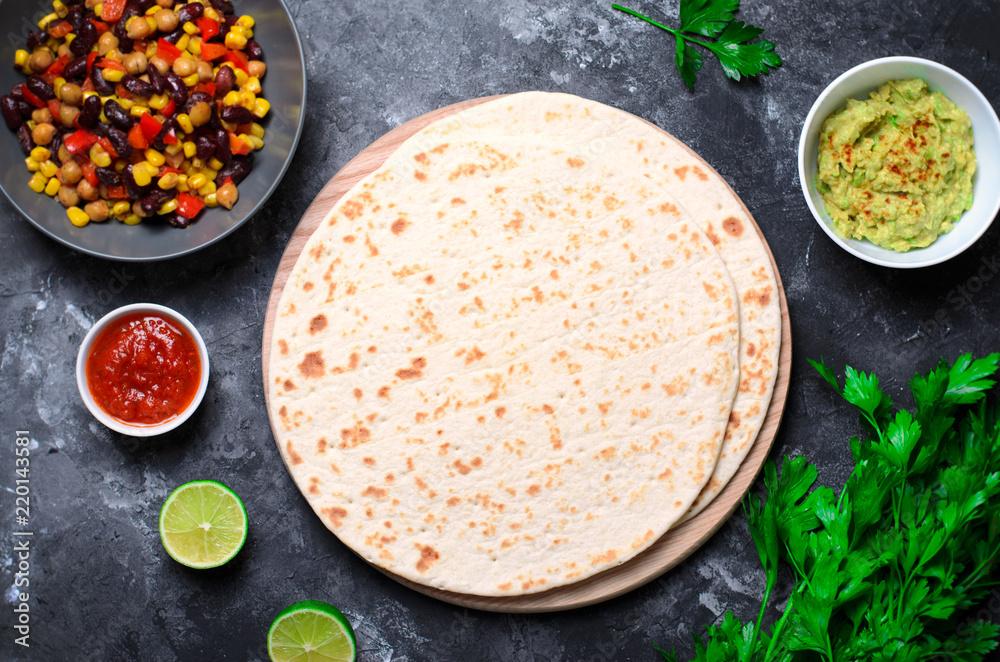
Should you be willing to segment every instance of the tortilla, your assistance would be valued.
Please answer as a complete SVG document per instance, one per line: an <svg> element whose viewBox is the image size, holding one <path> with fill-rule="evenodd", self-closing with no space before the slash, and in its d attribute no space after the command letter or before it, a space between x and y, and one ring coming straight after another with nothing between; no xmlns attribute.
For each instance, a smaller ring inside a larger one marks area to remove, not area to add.
<svg viewBox="0 0 1000 662"><path fill-rule="evenodd" d="M685 208L714 244L733 279L740 301L740 384L719 460L711 479L684 519L698 514L719 494L743 462L763 424L777 375L781 328L780 303L776 279L767 250L743 204L718 173L681 142L656 127L628 113L572 95L537 92L527 92L484 103L432 125L424 131L424 140L460 140L473 136L482 139L525 139L551 141L583 158L597 157L614 162L621 172L638 172L663 186Z"/></svg>
<svg viewBox="0 0 1000 662"><path fill-rule="evenodd" d="M311 506L341 540L368 561L423 585L474 595L521 595L575 582L628 560L649 546L686 512L709 479L718 457L738 383L739 306L731 278L710 240L661 186L604 158L576 158L546 141L437 140L425 132L408 140L384 165L345 195L310 239L287 281L277 309L270 356L269 413L283 459Z"/></svg>

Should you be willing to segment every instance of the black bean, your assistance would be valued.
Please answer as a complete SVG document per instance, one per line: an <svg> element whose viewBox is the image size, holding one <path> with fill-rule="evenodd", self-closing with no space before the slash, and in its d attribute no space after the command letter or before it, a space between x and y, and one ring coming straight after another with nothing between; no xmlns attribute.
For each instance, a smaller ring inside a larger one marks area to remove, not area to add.
<svg viewBox="0 0 1000 662"><path fill-rule="evenodd" d="M81 127L88 129L93 129L99 121L100 115L102 108L102 104L99 97L95 95L89 97L85 100L81 111L77 116L77 121Z"/></svg>
<svg viewBox="0 0 1000 662"><path fill-rule="evenodd" d="M163 217L166 222L175 227L180 228L185 228L189 226L190 220L181 216L175 212L172 212Z"/></svg>
<svg viewBox="0 0 1000 662"><path fill-rule="evenodd" d="M145 14L147 10L156 4L155 0L135 0L135 5L139 14Z"/></svg>
<svg viewBox="0 0 1000 662"><path fill-rule="evenodd" d="M222 107L220 113L221 119L227 122L239 124L247 124L253 122L253 116L250 110L242 106L234 105Z"/></svg>
<svg viewBox="0 0 1000 662"><path fill-rule="evenodd" d="M186 34L183 29L179 27L173 31L161 37L166 41L172 44L176 44L180 39L180 38Z"/></svg>
<svg viewBox="0 0 1000 662"><path fill-rule="evenodd" d="M188 96L187 88L182 79L175 72L169 71L164 76L165 87L167 92L175 102L176 106L183 107L187 100Z"/></svg>
<svg viewBox="0 0 1000 662"><path fill-rule="evenodd" d="M22 116L18 100L9 95L4 95L0 97L0 110L7 125L10 130L16 130L22 125Z"/></svg>
<svg viewBox="0 0 1000 662"><path fill-rule="evenodd" d="M81 56L69 61L65 67L62 74L63 77L68 80L73 80L84 77L86 74L86 56Z"/></svg>
<svg viewBox="0 0 1000 662"><path fill-rule="evenodd" d="M35 146L34 142L31 135L31 129L29 128L27 123L23 123L17 130L17 134L19 145L25 155L30 155L30 153Z"/></svg>
<svg viewBox="0 0 1000 662"><path fill-rule="evenodd" d="M213 8L220 12L224 14L234 14L234 8L232 2L229 0L209 0Z"/></svg>
<svg viewBox="0 0 1000 662"><path fill-rule="evenodd" d="M158 188L154 188L140 200L140 206L143 212L150 215L155 214L162 204L172 197L173 194Z"/></svg>
<svg viewBox="0 0 1000 662"><path fill-rule="evenodd" d="M19 109L22 116L27 119L31 117L32 114L35 109L36 108L27 102L22 100L17 101Z"/></svg>
<svg viewBox="0 0 1000 662"><path fill-rule="evenodd" d="M99 180L108 186L122 186L122 178L120 174L111 167L96 167L95 173Z"/></svg>
<svg viewBox="0 0 1000 662"><path fill-rule="evenodd" d="M232 67L225 66L219 68L215 81L216 85L215 96L220 98L233 89L236 83L235 74Z"/></svg>
<svg viewBox="0 0 1000 662"><path fill-rule="evenodd" d="M131 75L125 75L122 80L123 86L131 93L136 96L147 98L151 96L154 92L152 85L141 79Z"/></svg>
<svg viewBox="0 0 1000 662"><path fill-rule="evenodd" d="M47 101L56 98L52 86L38 75L32 75L27 79L26 84L27 89L36 96L43 101Z"/></svg>
<svg viewBox="0 0 1000 662"><path fill-rule="evenodd" d="M111 96L115 91L114 86L103 77L102 69L93 65L90 76L96 92L102 96Z"/></svg>
<svg viewBox="0 0 1000 662"><path fill-rule="evenodd" d="M123 108L115 99L109 99L104 105L104 114L112 125L123 131L128 131L134 126L135 120L128 111Z"/></svg>
<svg viewBox="0 0 1000 662"><path fill-rule="evenodd" d="M70 44L70 50L73 54L78 56L85 55L90 52L97 40L97 31L93 24L88 20L83 20L77 32L77 36Z"/></svg>
<svg viewBox="0 0 1000 662"><path fill-rule="evenodd" d="M164 79L163 76L155 66L150 65L147 69L147 73L149 78L149 82L155 94L162 95L165 89Z"/></svg>
<svg viewBox="0 0 1000 662"><path fill-rule="evenodd" d="M121 172L124 185L130 198L134 200L139 200L145 196L149 190L151 184L144 187L139 186L134 179L134 168L132 164L127 164L122 173Z"/></svg>
<svg viewBox="0 0 1000 662"><path fill-rule="evenodd" d="M215 142L213 137L204 134L199 136L195 139L195 143L197 150L196 156L204 161L207 161L215 155Z"/></svg>
<svg viewBox="0 0 1000 662"><path fill-rule="evenodd" d="M233 157L230 146L228 132L220 128L215 132L215 142L216 146L215 153L215 157L224 164L229 163Z"/></svg>
<svg viewBox="0 0 1000 662"><path fill-rule="evenodd" d="M232 179L233 183L237 185L245 179L252 169L252 161L248 157L242 156L234 156L218 173L215 182L217 187L221 187L227 179Z"/></svg>
<svg viewBox="0 0 1000 662"><path fill-rule="evenodd" d="M83 8L77 6L70 9L69 10L65 18L69 22L73 28L73 32L75 33L79 30L82 23L85 19L85 12Z"/></svg>
<svg viewBox="0 0 1000 662"><path fill-rule="evenodd" d="M49 36L46 31L37 31L29 34L27 38L27 49L32 51L42 45L48 40Z"/></svg>
<svg viewBox="0 0 1000 662"><path fill-rule="evenodd" d="M111 125L101 124L99 126L104 134L112 144L115 150L121 158L127 158L132 155L134 149L129 142L125 132ZM105 103L105 112L107 105Z"/></svg>
<svg viewBox="0 0 1000 662"><path fill-rule="evenodd" d="M250 60L255 60L264 61L264 56L263 49L257 41L251 38L247 43L245 50L247 55Z"/></svg>
<svg viewBox="0 0 1000 662"><path fill-rule="evenodd" d="M228 14L223 16L223 28L220 32L227 32L237 23L238 17L234 14Z"/></svg>
<svg viewBox="0 0 1000 662"><path fill-rule="evenodd" d="M18 100L24 100L23 94L24 84L20 82L12 86L11 91L11 96Z"/></svg>
<svg viewBox="0 0 1000 662"><path fill-rule="evenodd" d="M175 10L180 25L182 25L186 22L195 20L202 17L204 8L201 3L188 3Z"/></svg>

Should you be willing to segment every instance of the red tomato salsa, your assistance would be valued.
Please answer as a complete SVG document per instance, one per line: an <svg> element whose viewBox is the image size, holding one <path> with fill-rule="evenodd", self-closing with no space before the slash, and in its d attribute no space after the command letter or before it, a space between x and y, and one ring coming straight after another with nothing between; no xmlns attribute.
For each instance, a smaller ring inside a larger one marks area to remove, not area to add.
<svg viewBox="0 0 1000 662"><path fill-rule="evenodd" d="M197 346L189 334L173 321L154 313L135 313L120 318L99 334L90 350L86 365L86 374L91 394L100 408L111 416L125 423L142 426L164 423L182 413L194 399L199 387L202 368Z"/></svg>

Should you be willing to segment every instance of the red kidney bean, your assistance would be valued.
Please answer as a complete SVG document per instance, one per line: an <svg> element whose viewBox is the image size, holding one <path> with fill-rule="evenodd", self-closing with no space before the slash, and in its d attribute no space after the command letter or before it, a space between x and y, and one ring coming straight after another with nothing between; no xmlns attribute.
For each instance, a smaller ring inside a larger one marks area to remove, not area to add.
<svg viewBox="0 0 1000 662"><path fill-rule="evenodd" d="M86 56L81 56L70 61L64 68L62 76L68 80L73 80L86 76Z"/></svg>
<svg viewBox="0 0 1000 662"><path fill-rule="evenodd" d="M121 81L124 87L131 93L136 96L147 98L153 94L154 90L151 84L141 79L131 75L125 75Z"/></svg>
<svg viewBox="0 0 1000 662"><path fill-rule="evenodd" d="M83 8L76 6L69 10L65 19L72 25L74 34L78 32L84 19L84 12Z"/></svg>
<svg viewBox="0 0 1000 662"><path fill-rule="evenodd" d="M175 10L178 18L179 26L188 21L192 21L202 17L204 8L201 3L188 3Z"/></svg>
<svg viewBox="0 0 1000 662"><path fill-rule="evenodd" d="M215 96L221 98L235 87L236 81L235 74L232 67L225 66L219 68L215 81L216 85Z"/></svg>
<svg viewBox="0 0 1000 662"><path fill-rule="evenodd" d="M134 178L134 166L128 163L121 174L126 191L131 199L135 200L139 200L145 196L149 190L149 188L152 184L142 187L137 184Z"/></svg>
<svg viewBox="0 0 1000 662"><path fill-rule="evenodd" d="M19 108L21 114L25 120L30 119L32 114L35 109L32 105L25 101L20 100L17 101Z"/></svg>
<svg viewBox="0 0 1000 662"><path fill-rule="evenodd" d="M175 72L169 71L163 75L166 90L178 107L183 107L188 98L187 88L182 79Z"/></svg>
<svg viewBox="0 0 1000 662"><path fill-rule="evenodd" d="M252 169L252 162L250 158L238 155L233 157L223 168L219 170L215 182L217 186L221 186L225 183L226 179L232 179L233 183L237 185L249 174Z"/></svg>
<svg viewBox="0 0 1000 662"><path fill-rule="evenodd" d="M215 142L212 137L204 134L198 136L195 140L196 150L197 148L196 156L204 161L207 161L215 155Z"/></svg>
<svg viewBox="0 0 1000 662"><path fill-rule="evenodd" d="M75 55L79 56L88 54L97 40L97 31L93 24L88 20L82 20L75 39L71 42L69 47L71 52Z"/></svg>
<svg viewBox="0 0 1000 662"><path fill-rule="evenodd" d="M32 75L27 79L26 84L27 89L36 96L43 101L47 101L56 98L52 86L38 75Z"/></svg>
<svg viewBox="0 0 1000 662"><path fill-rule="evenodd" d="M20 82L12 86L11 92L11 96L20 101L24 100L23 93L24 84Z"/></svg>
<svg viewBox="0 0 1000 662"><path fill-rule="evenodd" d="M163 217L166 222L175 227L180 228L185 228L189 226L190 220L181 216L175 212L171 212Z"/></svg>
<svg viewBox="0 0 1000 662"><path fill-rule="evenodd" d="M209 0L210 4L218 11L224 14L234 14L234 8L232 2L229 0Z"/></svg>
<svg viewBox="0 0 1000 662"><path fill-rule="evenodd" d="M16 130L22 125L22 118L19 101L9 95L4 95L0 97L0 110L9 129Z"/></svg>
<svg viewBox="0 0 1000 662"><path fill-rule="evenodd" d="M108 186L122 186L122 178L120 174L111 167L98 167L94 170L96 175L100 181Z"/></svg>
<svg viewBox="0 0 1000 662"><path fill-rule="evenodd" d="M133 0L137 9L138 14L145 14L147 10L156 4L155 0Z"/></svg>
<svg viewBox="0 0 1000 662"><path fill-rule="evenodd" d="M28 50L33 50L46 43L49 37L46 31L37 31L29 34L27 38L27 46Z"/></svg>
<svg viewBox="0 0 1000 662"><path fill-rule="evenodd" d="M225 129L220 129L215 132L215 157L224 163L229 163L233 157L233 153L229 146L229 133L227 133Z"/></svg>
<svg viewBox="0 0 1000 662"><path fill-rule="evenodd" d="M89 97L84 101L81 112L77 116L77 121L81 127L88 129L93 129L99 121L100 115L102 108L102 104L99 97L95 95Z"/></svg>
<svg viewBox="0 0 1000 662"><path fill-rule="evenodd" d="M220 112L221 119L230 123L243 124L247 124L253 122L253 116L250 110L242 106L234 105L224 106Z"/></svg>
<svg viewBox="0 0 1000 662"><path fill-rule="evenodd" d="M96 92L102 96L111 96L115 91L114 85L104 79L101 68L94 66L91 71L90 77Z"/></svg>
<svg viewBox="0 0 1000 662"><path fill-rule="evenodd" d="M185 33L182 28L179 27L174 31L162 36L164 40L172 44L176 44Z"/></svg>
<svg viewBox="0 0 1000 662"><path fill-rule="evenodd" d="M19 145L25 155L29 155L33 148L36 146L32 138L30 129L27 123L23 123L17 130L17 134Z"/></svg>
<svg viewBox="0 0 1000 662"><path fill-rule="evenodd" d="M140 200L140 206L143 212L150 215L155 214L162 204L168 200L173 196L172 192L168 192L158 188L154 188Z"/></svg>
<svg viewBox="0 0 1000 662"><path fill-rule="evenodd" d="M109 99L104 105L104 114L112 125L123 131L128 131L134 126L135 120L128 111L123 108L115 99Z"/></svg>
<svg viewBox="0 0 1000 662"><path fill-rule="evenodd" d="M152 87L155 94L163 94L165 90L165 85L163 76L155 66L149 66L147 69L147 73L149 78L149 82Z"/></svg>
<svg viewBox="0 0 1000 662"><path fill-rule="evenodd" d="M134 150L128 140L127 134L123 131L114 126L101 124L96 128L99 128L112 144L112 145L121 158L127 158L133 154ZM107 114L107 104L105 104L105 114Z"/></svg>
<svg viewBox="0 0 1000 662"><path fill-rule="evenodd" d="M253 39L248 40L245 51L250 60L255 60L264 61L264 56L263 49L257 41Z"/></svg>

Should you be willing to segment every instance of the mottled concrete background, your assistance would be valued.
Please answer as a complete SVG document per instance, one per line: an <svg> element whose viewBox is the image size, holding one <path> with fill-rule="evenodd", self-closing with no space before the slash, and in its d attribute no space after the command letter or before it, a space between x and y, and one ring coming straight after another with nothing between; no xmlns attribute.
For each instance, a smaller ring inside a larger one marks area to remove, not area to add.
<svg viewBox="0 0 1000 662"><path fill-rule="evenodd" d="M786 64L770 77L735 84L725 79L717 62L707 57L694 94L686 90L672 64L674 46L670 36L611 9L606 0L462 0L296 0L289 5L305 43L309 85L306 127L297 155L279 190L256 217L227 240L187 258L144 265L110 263L78 254L42 236L2 199L0 250L0 483L5 495L0 504L0 658L23 660L263 660L267 627L279 609L294 601L314 597L337 604L357 626L362 660L656 660L652 641L690 653L690 630L717 621L728 608L744 619L756 613L764 581L742 514L736 516L701 550L668 575L630 594L592 608L541 616L500 615L454 608L401 587L357 559L314 517L287 474L270 435L261 383L260 346L267 296L282 250L309 202L346 161L379 136L411 117L465 98L532 89L572 92L622 108L664 127L701 153L741 195L770 242L788 294L795 348L791 392L774 453L804 454L820 465L821 481L840 487L850 470L847 439L858 430L857 421L806 366L806 356L878 371L895 398L914 371L966 351L982 354L1000 347L997 282L1000 265L1000 225L989 232L966 254L946 265L913 272L882 269L848 256L821 232L806 209L796 176L795 151L801 123L817 94L837 75L861 61L888 55L915 55L942 62L969 77L997 107L1000 103L1000 12L994 0L815 0L744 0L739 18L765 28ZM73 373L77 346L94 321L116 306L139 301L159 302L182 311L202 330L213 359L208 396L194 419L160 441L133 442L107 431L88 414L76 391ZM244 497L251 521L249 542L234 563L214 572L190 572L165 556L156 533L157 510L172 487L195 478L221 478ZM31 430L34 551L31 579L31 649L16 647L12 628L14 429ZM631 6L676 20L677 4L634 1Z"/></svg>

